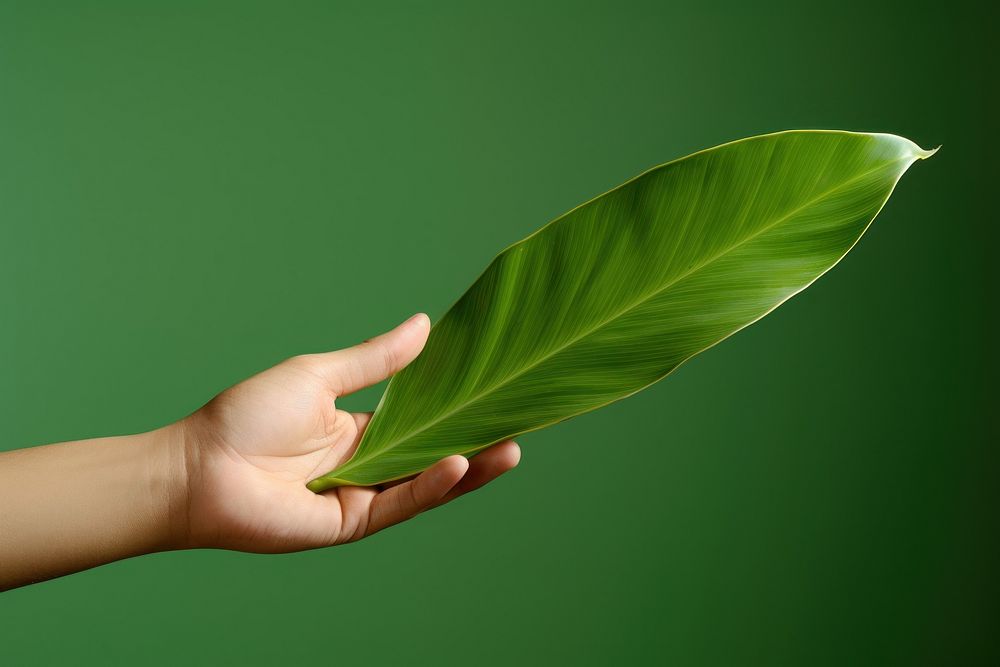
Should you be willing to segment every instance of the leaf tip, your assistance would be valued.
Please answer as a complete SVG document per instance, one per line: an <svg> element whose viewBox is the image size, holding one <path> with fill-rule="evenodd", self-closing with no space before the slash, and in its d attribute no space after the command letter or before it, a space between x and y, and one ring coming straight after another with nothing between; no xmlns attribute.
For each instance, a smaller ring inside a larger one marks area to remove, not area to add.
<svg viewBox="0 0 1000 667"><path fill-rule="evenodd" d="M921 160L928 159L939 151L942 145L940 145L930 150L918 149L916 153L916 157Z"/></svg>
<svg viewBox="0 0 1000 667"><path fill-rule="evenodd" d="M331 487L333 485L328 484L326 479L322 477L310 481L305 485L311 491L315 493L319 493Z"/></svg>

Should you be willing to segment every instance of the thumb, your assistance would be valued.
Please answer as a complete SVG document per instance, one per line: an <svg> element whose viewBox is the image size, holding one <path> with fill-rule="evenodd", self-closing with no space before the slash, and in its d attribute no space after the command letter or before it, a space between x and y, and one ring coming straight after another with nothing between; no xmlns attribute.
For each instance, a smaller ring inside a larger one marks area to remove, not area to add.
<svg viewBox="0 0 1000 667"><path fill-rule="evenodd" d="M425 345L430 329L430 320L426 314L418 313L393 329L355 346L341 350L314 355L319 369L337 396L346 395L381 381L399 371L416 358Z"/></svg>

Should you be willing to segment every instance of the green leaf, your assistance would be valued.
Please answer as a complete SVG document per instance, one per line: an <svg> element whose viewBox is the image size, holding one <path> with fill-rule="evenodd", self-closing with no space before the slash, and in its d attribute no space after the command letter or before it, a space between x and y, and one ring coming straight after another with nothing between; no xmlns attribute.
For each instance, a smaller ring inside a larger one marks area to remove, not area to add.
<svg viewBox="0 0 1000 667"><path fill-rule="evenodd" d="M898 136L834 131L790 131L736 141L659 166L578 207L498 255L481 276L433 328L423 354L391 380L354 456L338 468L308 484L314 492L341 485L371 485L415 474L447 455L472 453L516 435L544 427L624 398L663 378L687 360L761 318L831 269L860 238L890 195L899 178L914 161L933 154Z"/></svg>

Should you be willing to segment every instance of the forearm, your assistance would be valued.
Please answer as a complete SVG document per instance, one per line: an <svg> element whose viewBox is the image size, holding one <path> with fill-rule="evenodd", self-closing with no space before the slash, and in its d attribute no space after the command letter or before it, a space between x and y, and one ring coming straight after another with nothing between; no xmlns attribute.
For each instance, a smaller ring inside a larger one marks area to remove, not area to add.
<svg viewBox="0 0 1000 667"><path fill-rule="evenodd" d="M186 470L182 425L178 424L144 434L104 438L23 449L0 454L0 590L67 574L124 558L183 546L187 528Z"/></svg>

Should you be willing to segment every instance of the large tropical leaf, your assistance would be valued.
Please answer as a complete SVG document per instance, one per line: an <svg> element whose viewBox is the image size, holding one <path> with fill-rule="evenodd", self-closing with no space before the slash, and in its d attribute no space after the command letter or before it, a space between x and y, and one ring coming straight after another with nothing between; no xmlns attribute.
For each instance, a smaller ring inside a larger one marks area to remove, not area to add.
<svg viewBox="0 0 1000 667"><path fill-rule="evenodd" d="M475 283L434 327L422 354L390 382L354 456L338 468L308 484L315 491L341 485L371 485L417 473L448 454L469 454L521 433L536 430L633 394L670 373L685 361L767 314L834 266L858 240L889 197L898 179L914 161L933 154L898 136L830 131L791 131L736 141L659 166L576 208L499 254Z"/></svg>

